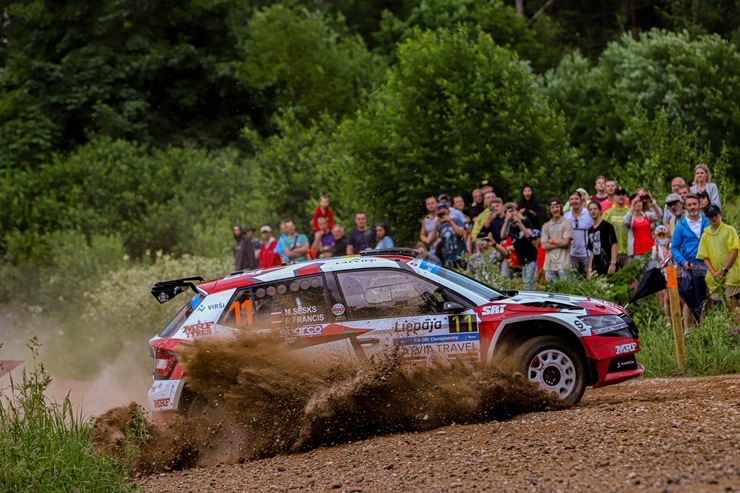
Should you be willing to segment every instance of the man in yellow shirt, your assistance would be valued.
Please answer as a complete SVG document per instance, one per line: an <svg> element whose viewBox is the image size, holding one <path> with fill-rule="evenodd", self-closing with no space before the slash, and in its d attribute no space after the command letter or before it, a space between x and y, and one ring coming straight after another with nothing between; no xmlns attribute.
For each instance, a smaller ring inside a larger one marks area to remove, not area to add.
<svg viewBox="0 0 740 493"><path fill-rule="evenodd" d="M710 224L704 231L700 239L697 258L702 259L707 268L706 281L708 287L715 297L722 294L729 300L730 311L735 312L740 295L740 262L736 262L737 257L740 250L740 239L735 228L722 222L720 207L711 203L705 210L705 214Z"/></svg>

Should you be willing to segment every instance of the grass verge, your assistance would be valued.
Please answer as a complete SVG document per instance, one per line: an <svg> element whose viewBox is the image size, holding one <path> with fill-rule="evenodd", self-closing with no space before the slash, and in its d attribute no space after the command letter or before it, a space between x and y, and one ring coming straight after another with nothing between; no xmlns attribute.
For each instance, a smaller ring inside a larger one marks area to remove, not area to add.
<svg viewBox="0 0 740 493"><path fill-rule="evenodd" d="M52 380L43 365L37 361L39 345L36 339L32 338L27 345L32 355L32 368L23 370L20 382L8 376L9 385L0 385L0 481L0 491L25 492L125 492L134 491L134 487L128 482L124 463L97 454L93 449L91 441L91 425L74 412L70 401L67 397L60 403L49 401L43 394Z"/></svg>

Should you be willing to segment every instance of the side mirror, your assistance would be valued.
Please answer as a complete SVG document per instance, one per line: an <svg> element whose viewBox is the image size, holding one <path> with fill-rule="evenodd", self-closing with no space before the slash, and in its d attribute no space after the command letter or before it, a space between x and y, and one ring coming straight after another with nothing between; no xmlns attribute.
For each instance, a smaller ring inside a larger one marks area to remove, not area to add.
<svg viewBox="0 0 740 493"><path fill-rule="evenodd" d="M444 312L459 313L465 310L465 307L460 304L456 302L444 302L442 311Z"/></svg>

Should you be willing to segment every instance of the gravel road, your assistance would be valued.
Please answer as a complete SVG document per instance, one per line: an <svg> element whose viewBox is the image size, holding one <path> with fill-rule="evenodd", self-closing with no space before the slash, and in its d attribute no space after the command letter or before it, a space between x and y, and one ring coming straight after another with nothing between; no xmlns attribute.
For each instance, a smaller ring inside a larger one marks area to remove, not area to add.
<svg viewBox="0 0 740 493"><path fill-rule="evenodd" d="M135 479L141 493L161 493L270 491L349 492L419 491L566 492L582 491L599 492L713 492L740 491L740 375L700 378L641 379L602 389L588 390L579 406L563 410L522 414L511 419L471 425L453 425L429 431L381 436L292 455L285 455L242 463L155 474Z"/></svg>

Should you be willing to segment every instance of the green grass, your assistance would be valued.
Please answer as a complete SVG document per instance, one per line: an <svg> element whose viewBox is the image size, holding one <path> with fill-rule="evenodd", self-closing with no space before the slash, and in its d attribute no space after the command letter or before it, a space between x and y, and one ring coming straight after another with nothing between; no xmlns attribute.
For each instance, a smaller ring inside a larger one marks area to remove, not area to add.
<svg viewBox="0 0 740 493"><path fill-rule="evenodd" d="M61 403L51 402L43 395L51 381L49 374L37 360L39 345L34 337L27 345L32 354L33 369L29 370L24 369L20 381L9 378L9 385L0 387L0 479L0 491L15 492L124 492L133 491L134 487L128 483L125 469L121 463L97 454L93 449L91 441L91 424L75 414L70 401L66 397Z"/></svg>

